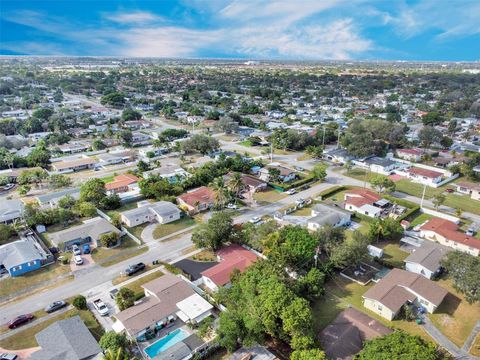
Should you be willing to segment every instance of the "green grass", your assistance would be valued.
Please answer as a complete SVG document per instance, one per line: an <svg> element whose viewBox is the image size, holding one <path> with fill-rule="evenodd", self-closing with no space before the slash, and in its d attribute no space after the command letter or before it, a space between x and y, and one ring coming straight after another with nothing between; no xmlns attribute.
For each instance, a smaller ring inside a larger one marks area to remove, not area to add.
<svg viewBox="0 0 480 360"><path fill-rule="evenodd" d="M53 317L7 338L0 341L0 347L10 350L17 350L35 347L39 346L38 345L34 336L39 332L46 328L50 325L57 321L69 318L74 316L79 315L85 324L96 339L98 341L104 332L103 328L99 324L92 313L88 310L82 310L72 309Z"/></svg>
<svg viewBox="0 0 480 360"><path fill-rule="evenodd" d="M144 246L133 251L128 251L111 258L110 260L106 259L99 264L103 267L108 267L131 258L142 254L148 251L148 246Z"/></svg>
<svg viewBox="0 0 480 360"><path fill-rule="evenodd" d="M402 179L396 182L395 181L396 186L396 190L419 198L422 198L424 187L424 185L422 184L412 182L406 179ZM433 188L426 185L425 196L426 199L431 199L437 194L444 192L448 188L453 188L447 185L448 186L443 186L439 188Z"/></svg>
<svg viewBox="0 0 480 360"><path fill-rule="evenodd" d="M92 253L92 257L95 262L100 262L98 261L104 260L110 257L116 256L126 250L134 248L138 246L138 244L128 236L124 236L121 243L118 247L112 248L100 247L93 249Z"/></svg>
<svg viewBox="0 0 480 360"><path fill-rule="evenodd" d="M352 168L344 173L345 175L356 179L361 181L365 181L369 182L372 178L376 177L378 174L370 172L370 171L364 169L358 168Z"/></svg>
<svg viewBox="0 0 480 360"><path fill-rule="evenodd" d="M480 357L480 334L478 334L473 344L472 345L470 352L471 355L478 357Z"/></svg>
<svg viewBox="0 0 480 360"><path fill-rule="evenodd" d="M139 239L142 240L141 235L143 231L150 223L146 223L133 227L126 227L129 232Z"/></svg>
<svg viewBox="0 0 480 360"><path fill-rule="evenodd" d="M69 228L75 226L83 224L83 223L81 220L77 219L76 220L70 223L65 227L63 223L54 224L47 227L47 232L50 233L61 231Z"/></svg>
<svg viewBox="0 0 480 360"><path fill-rule="evenodd" d="M121 274L112 280L112 284L115 285L117 285L127 280L131 279L133 278L124 274ZM145 269L135 274L135 276L139 277L140 275L151 270L156 268L161 265L154 265L148 264L150 265L146 265ZM157 274L157 277L162 276ZM137 279L140 280L141 280L141 278ZM148 276L151 274L147 275Z"/></svg>
<svg viewBox="0 0 480 360"><path fill-rule="evenodd" d="M119 208L114 210L104 211L108 214L107 215L111 217L114 214L118 212L121 212L137 208L137 202L131 202L123 205Z"/></svg>
<svg viewBox="0 0 480 360"><path fill-rule="evenodd" d="M143 293L145 291L144 290L141 286L146 283L153 280L158 278L164 275L164 273L159 270L153 272L138 279L122 287L130 288L128 289L132 290L135 294Z"/></svg>
<svg viewBox="0 0 480 360"><path fill-rule="evenodd" d="M189 217L185 217L171 223L165 224L160 224L154 229L153 234L154 239L159 239L179 231L195 225L196 221Z"/></svg>
<svg viewBox="0 0 480 360"><path fill-rule="evenodd" d="M260 203L266 203L268 204L276 202L288 196L287 194L286 194L272 189L267 191L259 192L255 193L253 196L256 201Z"/></svg>
<svg viewBox="0 0 480 360"><path fill-rule="evenodd" d="M114 181L115 177L115 175L113 174L111 175L109 175L101 178L105 183L109 183Z"/></svg>
<svg viewBox="0 0 480 360"><path fill-rule="evenodd" d="M434 314L429 314L429 316L432 321L442 333L458 346L461 347L471 332L479 318L480 310L480 303L469 304L465 299L465 297L454 289L452 281L449 279L440 279L436 283L449 291L450 292Z"/></svg>
<svg viewBox="0 0 480 360"><path fill-rule="evenodd" d="M15 277L9 277L1 280L0 287L0 297L1 297L26 289L39 284L43 282L51 280L56 278L62 275L69 273L71 270L69 265L62 265L59 263L54 263L54 264L47 266L35 271L26 274L21 276Z"/></svg>
<svg viewBox="0 0 480 360"><path fill-rule="evenodd" d="M404 268L404 259L410 255L406 251L401 250L398 242L389 242L391 243L378 244L374 244L375 246L379 245L383 248L384 252L383 260L387 263L394 267L400 268Z"/></svg>
<svg viewBox="0 0 480 360"><path fill-rule="evenodd" d="M472 199L466 195L465 196L454 194L446 194L446 200L444 205L457 209L461 209L463 211L474 213L480 215L480 201Z"/></svg>
<svg viewBox="0 0 480 360"><path fill-rule="evenodd" d="M422 213L417 216L414 217L411 221L410 225L412 228L418 225L422 224L427 221L433 218L434 216L424 213L422 215ZM417 211L416 213L418 213Z"/></svg>
<svg viewBox="0 0 480 360"><path fill-rule="evenodd" d="M249 140L245 140L238 143L238 144L242 146L248 147L252 147L253 146L251 141Z"/></svg>
<svg viewBox="0 0 480 360"><path fill-rule="evenodd" d="M314 323L315 329L318 333L329 324L342 311L348 307L351 306L365 313L389 327L401 329L409 333L423 337L426 341L432 341L430 337L425 333L421 327L412 322L408 322L404 320L395 320L391 322L364 308L362 295L374 285L370 284L365 286L352 282L340 276L335 276L327 283L325 295L314 303L312 309L314 316Z"/></svg>

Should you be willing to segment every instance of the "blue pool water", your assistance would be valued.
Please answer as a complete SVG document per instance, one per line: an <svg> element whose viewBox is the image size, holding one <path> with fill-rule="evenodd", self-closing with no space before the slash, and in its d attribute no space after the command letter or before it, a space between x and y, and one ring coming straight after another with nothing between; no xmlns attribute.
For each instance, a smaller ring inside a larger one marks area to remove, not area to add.
<svg viewBox="0 0 480 360"><path fill-rule="evenodd" d="M160 339L151 345L144 349L145 353L152 359L156 356L170 347L188 337L190 335L184 330L179 328L175 330L166 336Z"/></svg>

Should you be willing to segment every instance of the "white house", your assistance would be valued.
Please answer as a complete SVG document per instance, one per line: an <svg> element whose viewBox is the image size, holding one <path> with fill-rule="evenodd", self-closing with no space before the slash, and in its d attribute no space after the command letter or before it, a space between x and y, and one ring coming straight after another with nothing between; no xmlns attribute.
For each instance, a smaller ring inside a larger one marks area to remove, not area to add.
<svg viewBox="0 0 480 360"><path fill-rule="evenodd" d="M334 206L323 204L316 204L312 209L311 213L312 217L307 220L307 228L310 230L316 230L327 224L336 227L346 226L350 224L351 220L351 213L341 208Z"/></svg>
<svg viewBox="0 0 480 360"><path fill-rule="evenodd" d="M137 204L137 208L125 211L121 213L121 218L122 222L129 227L132 227L143 224L147 222L152 222L156 221L160 224L166 224L180 219L181 210L171 202L164 201L160 201L153 203L146 201L142 201Z"/></svg>
<svg viewBox="0 0 480 360"><path fill-rule="evenodd" d="M436 171L417 167L413 167L407 170L408 177L414 182L420 183L432 187L436 187L442 180L443 173Z"/></svg>
<svg viewBox="0 0 480 360"><path fill-rule="evenodd" d="M416 162L420 161L422 156L422 151L418 149L397 149L397 157L406 160Z"/></svg>
<svg viewBox="0 0 480 360"><path fill-rule="evenodd" d="M441 267L440 262L442 259L451 249L431 241L423 241L419 247L414 247L412 253L404 260L405 264L405 269L413 273L419 274L429 279L435 278L437 276L441 273Z"/></svg>

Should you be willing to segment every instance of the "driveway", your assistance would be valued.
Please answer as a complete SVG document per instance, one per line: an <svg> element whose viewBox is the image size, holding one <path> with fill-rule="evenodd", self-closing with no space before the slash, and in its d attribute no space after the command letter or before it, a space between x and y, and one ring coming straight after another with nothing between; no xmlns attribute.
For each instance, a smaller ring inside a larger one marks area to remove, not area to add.
<svg viewBox="0 0 480 360"><path fill-rule="evenodd" d="M147 244L153 242L157 241L156 240L153 235L153 233L156 228L159 224L156 222L146 226L143 230L141 234L141 239Z"/></svg>
<svg viewBox="0 0 480 360"><path fill-rule="evenodd" d="M27 349L17 350L10 350L0 347L0 353L5 353L3 352L15 354L17 355L17 360L26 360L35 352L41 349L40 347L36 347Z"/></svg>
<svg viewBox="0 0 480 360"><path fill-rule="evenodd" d="M82 265L76 265L73 260L70 262L70 266L72 271L73 272L85 269L90 267L94 265L95 263L91 255L92 254L82 254L81 256L83 260L84 261Z"/></svg>

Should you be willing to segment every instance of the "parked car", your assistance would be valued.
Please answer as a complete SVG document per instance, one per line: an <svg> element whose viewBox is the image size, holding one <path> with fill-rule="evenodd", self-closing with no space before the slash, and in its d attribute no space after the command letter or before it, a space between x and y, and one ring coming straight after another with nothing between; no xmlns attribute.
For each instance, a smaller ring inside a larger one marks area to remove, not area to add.
<svg viewBox="0 0 480 360"><path fill-rule="evenodd" d="M145 265L144 263L136 263L138 264L130 265L125 271L125 272L127 276L131 276L140 271L144 270L146 266Z"/></svg>
<svg viewBox="0 0 480 360"><path fill-rule="evenodd" d="M18 327L31 321L35 318L34 317L32 314L22 314L24 315L20 315L10 321L8 327L9 329L13 329Z"/></svg>
<svg viewBox="0 0 480 360"><path fill-rule="evenodd" d="M67 304L65 301L61 300L60 301L56 301L52 303L45 308L45 312L50 313L51 313L60 309L66 306Z"/></svg>
<svg viewBox="0 0 480 360"><path fill-rule="evenodd" d="M111 299L114 300L116 299L116 296L119 291L119 289L115 288L113 289L109 292L109 294Z"/></svg>
<svg viewBox="0 0 480 360"><path fill-rule="evenodd" d="M109 311L108 307L105 304L101 299L97 299L93 301L93 304L95 308L99 313L101 316L105 316L108 315Z"/></svg>
<svg viewBox="0 0 480 360"><path fill-rule="evenodd" d="M249 222L254 224L260 222L261 220L261 218L257 216L252 217L249 221Z"/></svg>
<svg viewBox="0 0 480 360"><path fill-rule="evenodd" d="M285 194L292 195L296 193L296 190L295 189L291 189L285 192L287 193Z"/></svg>
<svg viewBox="0 0 480 360"><path fill-rule="evenodd" d="M82 265L84 262L83 258L79 255L75 255L77 256L74 256L74 263L77 265Z"/></svg>
<svg viewBox="0 0 480 360"><path fill-rule="evenodd" d="M0 360L15 360L19 357L15 354L9 353L0 353Z"/></svg>
<svg viewBox="0 0 480 360"><path fill-rule="evenodd" d="M72 247L72 253L75 255L81 255L81 251L78 245L74 244Z"/></svg>
<svg viewBox="0 0 480 360"><path fill-rule="evenodd" d="M84 254L90 254L91 251L90 246L89 244L84 244L82 248Z"/></svg>
<svg viewBox="0 0 480 360"><path fill-rule="evenodd" d="M238 206L234 204L227 204L226 207L228 209L238 209Z"/></svg>
<svg viewBox="0 0 480 360"><path fill-rule="evenodd" d="M448 188L444 191L448 193L453 193L454 191L454 189Z"/></svg>
<svg viewBox="0 0 480 360"><path fill-rule="evenodd" d="M294 169L298 171L304 171L304 168L300 166L295 166Z"/></svg>
<svg viewBox="0 0 480 360"><path fill-rule="evenodd" d="M296 205L303 205L305 202L305 200L301 198L299 199L298 199L295 201Z"/></svg>
<svg viewBox="0 0 480 360"><path fill-rule="evenodd" d="M475 234L475 229L471 228L469 228L468 230L467 228L466 235L469 236L474 236Z"/></svg>

